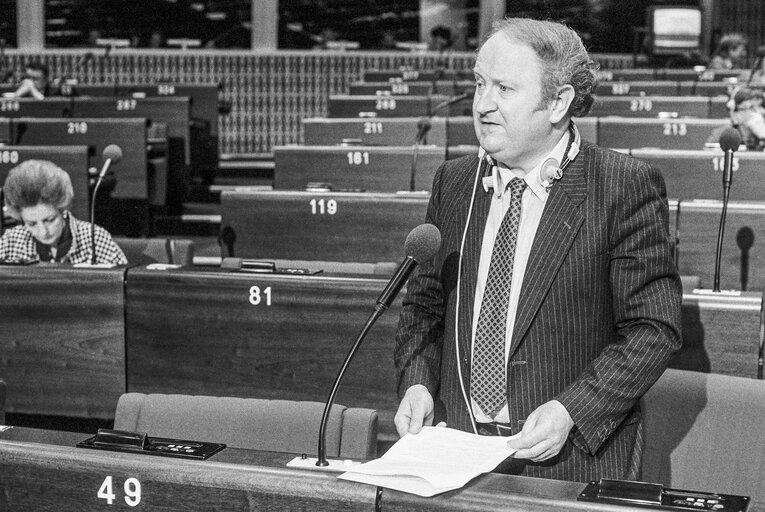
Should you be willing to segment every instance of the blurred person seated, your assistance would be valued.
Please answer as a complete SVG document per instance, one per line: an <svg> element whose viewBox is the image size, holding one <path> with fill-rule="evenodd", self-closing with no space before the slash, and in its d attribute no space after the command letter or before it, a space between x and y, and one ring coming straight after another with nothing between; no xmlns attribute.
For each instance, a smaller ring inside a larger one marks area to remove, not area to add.
<svg viewBox="0 0 765 512"><path fill-rule="evenodd" d="M742 87L734 92L730 105L729 103L731 123L741 134L742 141L746 146L748 150L762 151L765 147L765 111L762 106L763 96L761 91Z"/></svg>
<svg viewBox="0 0 765 512"><path fill-rule="evenodd" d="M0 240L0 260L17 262L24 261L40 261L76 264L81 263L90 263L92 258L91 223L76 219L69 210L73 197L73 188L69 174L51 162L43 160L27 160L11 169L4 184L5 206L10 216L22 223L4 232ZM105 229L94 225L95 235L96 264L128 264L125 255Z"/></svg>
<svg viewBox="0 0 765 512"><path fill-rule="evenodd" d="M439 52L444 52L450 50L453 44L452 34L450 29L442 25L437 25L430 32L430 39L428 47L429 50Z"/></svg>
<svg viewBox="0 0 765 512"><path fill-rule="evenodd" d="M730 33L722 36L718 46L708 66L709 69L718 69L722 70L729 69L740 69L746 67L747 49L746 50L747 40L743 35L736 33Z"/></svg>
<svg viewBox="0 0 765 512"><path fill-rule="evenodd" d="M47 66L39 62L29 62L25 67L25 72L24 77L20 85L15 92L3 95L6 97L32 97L38 99L43 99L52 93L49 81L49 71Z"/></svg>

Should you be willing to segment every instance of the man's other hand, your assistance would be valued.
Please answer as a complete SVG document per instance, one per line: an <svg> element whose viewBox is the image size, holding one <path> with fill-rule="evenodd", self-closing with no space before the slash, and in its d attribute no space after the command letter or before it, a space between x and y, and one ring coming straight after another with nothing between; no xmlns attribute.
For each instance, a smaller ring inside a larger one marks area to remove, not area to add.
<svg viewBox="0 0 765 512"><path fill-rule="evenodd" d="M518 450L512 456L518 459L528 459L538 463L553 457L558 454L566 442L569 433L574 424L572 419L564 406L555 399L540 406L529 415L519 435L515 436L507 442L507 446Z"/></svg>
<svg viewBox="0 0 765 512"><path fill-rule="evenodd" d="M434 417L434 402L432 397L425 386L417 384L408 388L398 408L394 421L399 436L403 437L406 433L410 433L414 434L419 433L424 425L432 425Z"/></svg>

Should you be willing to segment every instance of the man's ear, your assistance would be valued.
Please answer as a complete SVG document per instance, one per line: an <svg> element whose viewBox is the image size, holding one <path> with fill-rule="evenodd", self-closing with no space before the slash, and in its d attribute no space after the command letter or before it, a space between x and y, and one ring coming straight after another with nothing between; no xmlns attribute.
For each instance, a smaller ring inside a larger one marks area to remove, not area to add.
<svg viewBox="0 0 765 512"><path fill-rule="evenodd" d="M550 108L550 119L551 123L556 124L562 120L568 113L569 108L575 96L575 92L573 88L569 83L560 88L556 97L551 103Z"/></svg>

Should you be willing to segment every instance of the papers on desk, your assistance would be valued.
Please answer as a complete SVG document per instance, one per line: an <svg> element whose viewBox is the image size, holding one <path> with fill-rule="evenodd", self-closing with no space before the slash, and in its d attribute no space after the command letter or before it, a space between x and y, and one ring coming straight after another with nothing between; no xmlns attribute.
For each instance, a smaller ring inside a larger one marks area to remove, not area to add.
<svg viewBox="0 0 765 512"><path fill-rule="evenodd" d="M515 451L506 446L509 437L481 436L449 428L433 427L425 427L418 435L407 434L398 441L381 458L353 467L338 478L389 488L428 497L461 487L477 476L492 470Z"/></svg>

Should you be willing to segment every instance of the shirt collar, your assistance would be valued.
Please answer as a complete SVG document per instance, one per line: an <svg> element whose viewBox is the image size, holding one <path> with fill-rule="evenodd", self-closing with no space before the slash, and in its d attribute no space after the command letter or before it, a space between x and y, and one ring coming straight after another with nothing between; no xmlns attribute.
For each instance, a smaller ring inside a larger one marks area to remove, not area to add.
<svg viewBox="0 0 765 512"><path fill-rule="evenodd" d="M540 199L545 200L549 192L548 188L542 183L541 172L543 166L552 165L559 167L564 157L569 140L569 131L566 131L551 152L544 158L529 172L524 176L519 169L511 169L497 164L492 158L487 155L485 156L491 169L491 173L487 176L483 177L483 186L486 193L490 189L494 189L496 197L501 198L508 184L513 177L518 177L525 180L528 188Z"/></svg>

